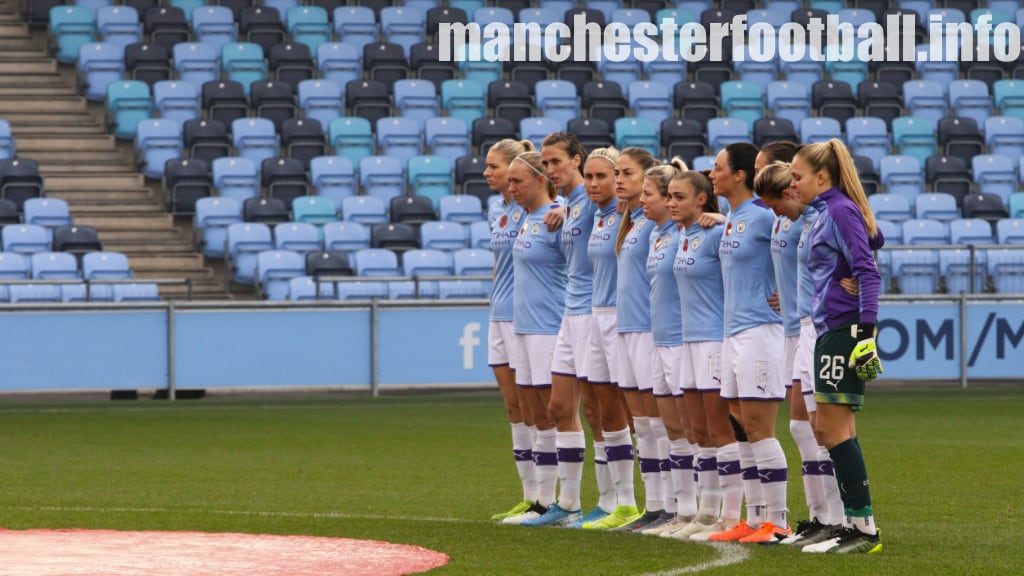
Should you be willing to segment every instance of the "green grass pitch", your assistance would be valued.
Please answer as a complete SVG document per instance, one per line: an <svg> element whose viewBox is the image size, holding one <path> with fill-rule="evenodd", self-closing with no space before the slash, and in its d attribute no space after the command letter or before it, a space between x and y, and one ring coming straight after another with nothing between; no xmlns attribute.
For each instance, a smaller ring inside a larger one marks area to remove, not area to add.
<svg viewBox="0 0 1024 576"><path fill-rule="evenodd" d="M498 393L434 393L376 399L328 394L290 397L223 397L176 403L0 399L0 526L12 529L39 527L225 531L367 538L420 545L448 553L451 563L435 573L450 575L633 575L675 572L715 560L720 554L712 547L633 535L495 526L487 517L514 504L519 495L505 414ZM809 556L792 549L753 547L742 565L707 569L704 574L923 575L1024 573L1021 520L1024 492L1024 388L872 391L858 422L885 548L880 555L856 557ZM806 516L795 448L782 417L778 431L790 459L790 504L793 521ZM589 465L584 476L585 507L594 503L593 471Z"/></svg>

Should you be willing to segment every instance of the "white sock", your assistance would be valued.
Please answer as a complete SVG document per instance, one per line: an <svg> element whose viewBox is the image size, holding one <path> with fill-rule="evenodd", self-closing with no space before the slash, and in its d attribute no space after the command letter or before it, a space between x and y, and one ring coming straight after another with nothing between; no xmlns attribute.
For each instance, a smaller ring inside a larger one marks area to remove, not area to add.
<svg viewBox="0 0 1024 576"><path fill-rule="evenodd" d="M523 491L523 501L535 502L537 498L537 483L535 475L535 466L533 460L533 444L529 427L522 423L511 423L513 446L513 452Z"/></svg>
<svg viewBox="0 0 1024 576"><path fill-rule="evenodd" d="M698 453L697 463L699 467L697 477L699 500L699 515L712 518L717 518L721 515L722 492L719 484L718 467L716 455L718 449L711 447L702 447Z"/></svg>
<svg viewBox="0 0 1024 576"><path fill-rule="evenodd" d="M568 511L578 511L580 507L580 489L586 450L585 437L583 432L557 432L556 439L557 466L560 483L558 503L562 509Z"/></svg>
<svg viewBox="0 0 1024 576"><path fill-rule="evenodd" d="M658 456L660 477L662 485L663 503L663 509L668 513L676 514L676 506L675 493L673 487L670 460L670 443L664 423L662 418L650 418L657 445L657 452Z"/></svg>
<svg viewBox="0 0 1024 576"><path fill-rule="evenodd" d="M694 517L697 513L697 483L694 479L694 456L689 442L685 439L671 441L671 450L670 457L672 469L672 486L675 497L678 515L685 517Z"/></svg>
<svg viewBox="0 0 1024 576"><path fill-rule="evenodd" d="M616 506L615 487L611 474L607 460L605 442L593 442L596 483L599 495L598 506L606 512L611 513Z"/></svg>
<svg viewBox="0 0 1024 576"><path fill-rule="evenodd" d="M717 474L722 493L721 519L731 526L740 520L743 497L742 469L738 449L738 443L734 442L721 447L717 449Z"/></svg>
<svg viewBox="0 0 1024 576"><path fill-rule="evenodd" d="M533 451L535 466L535 474L538 484L538 502L543 506L547 507L554 503L557 477L558 477L558 465L556 450L556 430L552 428L548 430L538 430Z"/></svg>
<svg viewBox="0 0 1024 576"><path fill-rule="evenodd" d="M604 433L606 451L608 462L608 467L615 489L615 497L617 506L636 506L634 491L635 456L630 430L628 427L618 431Z"/></svg>
<svg viewBox="0 0 1024 576"><path fill-rule="evenodd" d="M764 520L764 499L757 467L757 463L749 442L739 442L739 457L742 468L743 488L747 511L747 523L756 530Z"/></svg>
<svg viewBox="0 0 1024 576"><path fill-rule="evenodd" d="M661 511L663 507L663 497L656 441L649 417L635 417L634 422L637 438L637 444L640 460L641 476L645 486L646 511L650 512Z"/></svg>
<svg viewBox="0 0 1024 576"><path fill-rule="evenodd" d="M837 480L834 474L834 466L830 455L827 449L823 446L819 446L817 458L822 474L820 477L823 489L824 498L828 512L827 517L821 521L827 524L834 525L841 524L845 516L845 509L841 496Z"/></svg>
<svg viewBox="0 0 1024 576"><path fill-rule="evenodd" d="M788 528L787 510L787 499L788 469L785 454L779 441L775 438L768 438L750 445L756 460L766 511L766 520L779 528Z"/></svg>
<svg viewBox="0 0 1024 576"><path fill-rule="evenodd" d="M851 517L848 522L855 528L861 532L866 534L873 535L877 534L877 528L873 516L869 516L865 517Z"/></svg>
<svg viewBox="0 0 1024 576"><path fill-rule="evenodd" d="M791 434L797 445L802 461L801 471L806 500L810 517L823 521L827 518L829 514L825 500L823 482L818 460L818 446L810 422L798 420L790 420L790 427Z"/></svg>

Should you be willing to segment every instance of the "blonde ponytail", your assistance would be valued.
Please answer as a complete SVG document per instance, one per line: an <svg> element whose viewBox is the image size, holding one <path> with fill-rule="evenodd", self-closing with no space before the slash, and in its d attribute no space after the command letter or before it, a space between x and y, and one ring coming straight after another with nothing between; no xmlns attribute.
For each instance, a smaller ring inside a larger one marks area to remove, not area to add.
<svg viewBox="0 0 1024 576"><path fill-rule="evenodd" d="M796 154L806 160L813 172L825 171L829 175L832 185L836 186L856 204L861 212L869 237L875 237L877 233L877 224L872 210L868 202L867 197L857 175L857 171L851 155L843 142L834 138L829 141L803 146Z"/></svg>

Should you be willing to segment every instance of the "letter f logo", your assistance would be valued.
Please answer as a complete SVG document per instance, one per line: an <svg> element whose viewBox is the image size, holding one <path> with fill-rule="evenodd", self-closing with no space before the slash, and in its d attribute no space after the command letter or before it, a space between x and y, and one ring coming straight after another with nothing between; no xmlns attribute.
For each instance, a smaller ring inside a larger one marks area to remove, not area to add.
<svg viewBox="0 0 1024 576"><path fill-rule="evenodd" d="M470 370L474 368L474 352L476 347L480 344L480 340L477 336L481 327L480 323L472 322L464 325L462 336L459 340L459 344L463 350L463 369Z"/></svg>

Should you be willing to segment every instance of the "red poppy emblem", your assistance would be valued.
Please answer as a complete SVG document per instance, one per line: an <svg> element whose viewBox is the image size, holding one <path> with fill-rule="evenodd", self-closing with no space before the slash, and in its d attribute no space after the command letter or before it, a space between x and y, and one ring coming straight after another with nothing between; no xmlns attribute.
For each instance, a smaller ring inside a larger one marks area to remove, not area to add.
<svg viewBox="0 0 1024 576"><path fill-rule="evenodd" d="M733 226L731 222L727 224L727 226L725 232L726 236L731 235L732 228Z"/></svg>
<svg viewBox="0 0 1024 576"><path fill-rule="evenodd" d="M597 229L601 230L604 226L604 219L602 218L603 219L599 219L597 223Z"/></svg>
<svg viewBox="0 0 1024 576"><path fill-rule="evenodd" d="M509 218L507 214L503 214L500 219L499 222L499 227L503 229L504 228L505 228L508 223Z"/></svg>
<svg viewBox="0 0 1024 576"><path fill-rule="evenodd" d="M685 252L688 251L689 240L688 239L684 239L683 247L683 251Z"/></svg>
<svg viewBox="0 0 1024 576"><path fill-rule="evenodd" d="M781 226L781 220L777 220L774 232L775 232L777 235L779 231Z"/></svg>

